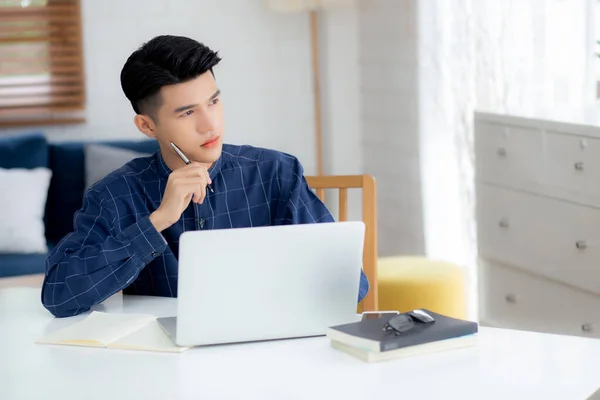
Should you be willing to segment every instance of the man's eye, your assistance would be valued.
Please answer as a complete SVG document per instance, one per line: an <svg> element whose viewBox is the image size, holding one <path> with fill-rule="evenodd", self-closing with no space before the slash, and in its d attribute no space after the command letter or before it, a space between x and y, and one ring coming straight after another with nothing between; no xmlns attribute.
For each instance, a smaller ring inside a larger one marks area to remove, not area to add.
<svg viewBox="0 0 600 400"><path fill-rule="evenodd" d="M181 115L183 116L187 116L191 115L194 111L193 110L189 110L185 112Z"/></svg>
<svg viewBox="0 0 600 400"><path fill-rule="evenodd" d="M213 99L211 103L214 105L216 105L219 101L218 97L217 99L216 97L215 99Z"/></svg>

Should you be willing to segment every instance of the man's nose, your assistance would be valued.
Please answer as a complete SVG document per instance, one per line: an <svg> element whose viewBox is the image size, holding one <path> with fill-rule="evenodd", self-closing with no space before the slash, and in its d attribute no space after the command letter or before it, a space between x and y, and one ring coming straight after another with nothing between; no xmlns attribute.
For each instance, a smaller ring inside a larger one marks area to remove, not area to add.
<svg viewBox="0 0 600 400"><path fill-rule="evenodd" d="M207 133L211 132L215 130L215 121L213 117L210 113L206 112L202 112L198 120L197 127L197 131L200 133Z"/></svg>

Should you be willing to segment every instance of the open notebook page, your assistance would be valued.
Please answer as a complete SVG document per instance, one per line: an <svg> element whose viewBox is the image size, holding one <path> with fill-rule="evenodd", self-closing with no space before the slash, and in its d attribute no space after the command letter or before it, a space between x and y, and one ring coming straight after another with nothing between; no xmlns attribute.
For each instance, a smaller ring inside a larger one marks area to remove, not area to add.
<svg viewBox="0 0 600 400"><path fill-rule="evenodd" d="M154 316L142 314L128 314L106 313L94 311L87 317L84 320L46 336L36 341L36 343L58 344L87 346L106 347L108 344L139 330L151 322L157 320Z"/></svg>
<svg viewBox="0 0 600 400"><path fill-rule="evenodd" d="M139 330L136 331L109 344L107 347L112 348L136 350L167 352L182 352L188 349L188 347L177 346L159 324L155 319Z"/></svg>

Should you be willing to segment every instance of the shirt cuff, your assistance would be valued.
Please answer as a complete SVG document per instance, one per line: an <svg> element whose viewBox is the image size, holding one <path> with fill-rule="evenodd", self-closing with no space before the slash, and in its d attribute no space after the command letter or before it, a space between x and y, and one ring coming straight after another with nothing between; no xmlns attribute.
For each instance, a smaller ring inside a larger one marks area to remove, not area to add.
<svg viewBox="0 0 600 400"><path fill-rule="evenodd" d="M118 235L119 240L131 244L134 250L135 256L141 259L146 265L164 252L167 246L167 242L150 221L149 217L145 217L140 219L124 230Z"/></svg>
<svg viewBox="0 0 600 400"><path fill-rule="evenodd" d="M359 291L358 301L359 303L365 298L368 293L370 288L370 284L366 275L362 269L361 270L361 274L360 278Z"/></svg>

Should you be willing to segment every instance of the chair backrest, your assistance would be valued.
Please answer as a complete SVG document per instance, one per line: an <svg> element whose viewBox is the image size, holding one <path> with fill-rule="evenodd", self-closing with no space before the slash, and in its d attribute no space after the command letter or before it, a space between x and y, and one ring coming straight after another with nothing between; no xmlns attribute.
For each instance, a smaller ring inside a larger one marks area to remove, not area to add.
<svg viewBox="0 0 600 400"><path fill-rule="evenodd" d="M370 288L368 293L361 303L362 311L378 311L377 253L377 217L376 186L375 179L371 176L367 174L363 175L329 176L306 176L307 183L311 188L316 190L317 196L323 201L325 201L325 189L339 189L339 214L337 220L345 222L348 218L348 189L357 188L362 189L362 217L365 224L365 236L363 256L363 269L370 283Z"/></svg>

